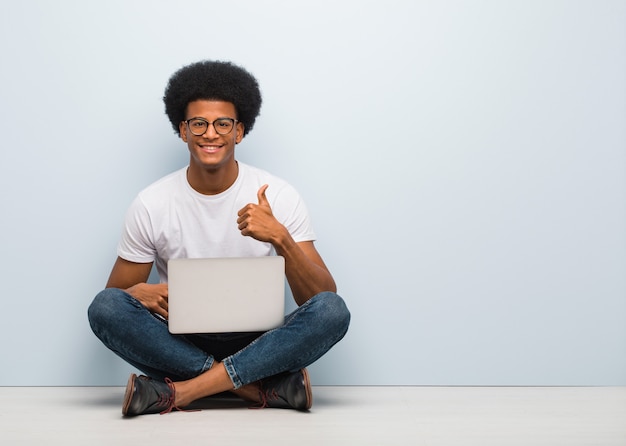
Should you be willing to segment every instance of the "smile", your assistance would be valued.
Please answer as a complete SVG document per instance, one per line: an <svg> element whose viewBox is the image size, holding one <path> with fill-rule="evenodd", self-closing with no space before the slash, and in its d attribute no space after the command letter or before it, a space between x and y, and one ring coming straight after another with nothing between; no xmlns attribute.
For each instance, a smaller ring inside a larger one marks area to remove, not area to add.
<svg viewBox="0 0 626 446"><path fill-rule="evenodd" d="M220 145L199 145L200 149L204 152L209 153L213 153L218 151L223 147Z"/></svg>

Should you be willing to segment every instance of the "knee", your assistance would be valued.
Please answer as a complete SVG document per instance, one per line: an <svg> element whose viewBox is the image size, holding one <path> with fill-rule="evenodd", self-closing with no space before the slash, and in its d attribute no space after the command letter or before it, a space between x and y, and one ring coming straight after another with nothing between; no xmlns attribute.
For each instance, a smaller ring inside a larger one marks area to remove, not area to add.
<svg viewBox="0 0 626 446"><path fill-rule="evenodd" d="M119 305L123 298L124 293L122 290L113 288L107 288L96 295L94 299L88 308L87 313L90 325L93 331L97 333L98 329L99 328L111 321L117 316L119 316Z"/></svg>
<svg viewBox="0 0 626 446"><path fill-rule="evenodd" d="M331 292L324 292L316 296L322 304L324 319L324 326L328 329L335 330L342 338L347 331L350 323L351 315L344 300L338 294Z"/></svg>

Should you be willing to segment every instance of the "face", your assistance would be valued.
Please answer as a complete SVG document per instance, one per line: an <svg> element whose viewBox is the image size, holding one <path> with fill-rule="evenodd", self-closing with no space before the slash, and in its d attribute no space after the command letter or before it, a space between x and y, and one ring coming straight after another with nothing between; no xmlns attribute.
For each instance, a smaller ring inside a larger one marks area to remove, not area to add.
<svg viewBox="0 0 626 446"><path fill-rule="evenodd" d="M208 170L216 170L232 168L236 166L234 151L235 147L243 138L244 127L242 123L237 123L229 134L223 135L217 133L213 125L209 125L205 133L199 136L193 134L185 122L181 122L179 126L181 138L187 143L190 153L190 167ZM211 123L220 118L228 118L237 119L235 106L231 102L208 100L199 100L188 103L186 114L186 120L194 118L202 118Z"/></svg>

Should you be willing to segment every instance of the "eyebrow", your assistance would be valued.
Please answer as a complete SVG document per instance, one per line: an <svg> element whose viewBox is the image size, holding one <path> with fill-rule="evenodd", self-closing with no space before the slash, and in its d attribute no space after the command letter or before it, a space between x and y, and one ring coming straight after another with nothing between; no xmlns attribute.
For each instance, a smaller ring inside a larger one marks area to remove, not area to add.
<svg viewBox="0 0 626 446"><path fill-rule="evenodd" d="M238 120L235 118L230 117L226 116L222 116L215 119L216 120L224 119L228 119L236 121ZM206 118L198 116L194 117L187 118L187 120L198 119L200 119L209 122Z"/></svg>

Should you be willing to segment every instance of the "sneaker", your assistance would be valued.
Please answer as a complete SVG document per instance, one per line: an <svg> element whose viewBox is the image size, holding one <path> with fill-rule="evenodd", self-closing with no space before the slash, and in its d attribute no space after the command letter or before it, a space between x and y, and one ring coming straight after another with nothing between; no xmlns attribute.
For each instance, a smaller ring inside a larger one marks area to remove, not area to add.
<svg viewBox="0 0 626 446"><path fill-rule="evenodd" d="M312 405L312 392L308 373L306 369L299 370L301 371L291 373L289 372L267 378L261 381L260 394L261 404L261 408L267 407L276 408L286 408L304 411L309 410Z"/></svg>
<svg viewBox="0 0 626 446"><path fill-rule="evenodd" d="M122 410L123 416L132 416L144 414L160 413L162 414L171 412L174 409L178 409L174 403L175 399L175 389L172 381L166 378L165 382L160 382L146 376L139 376L132 374L129 378L126 389Z"/></svg>

